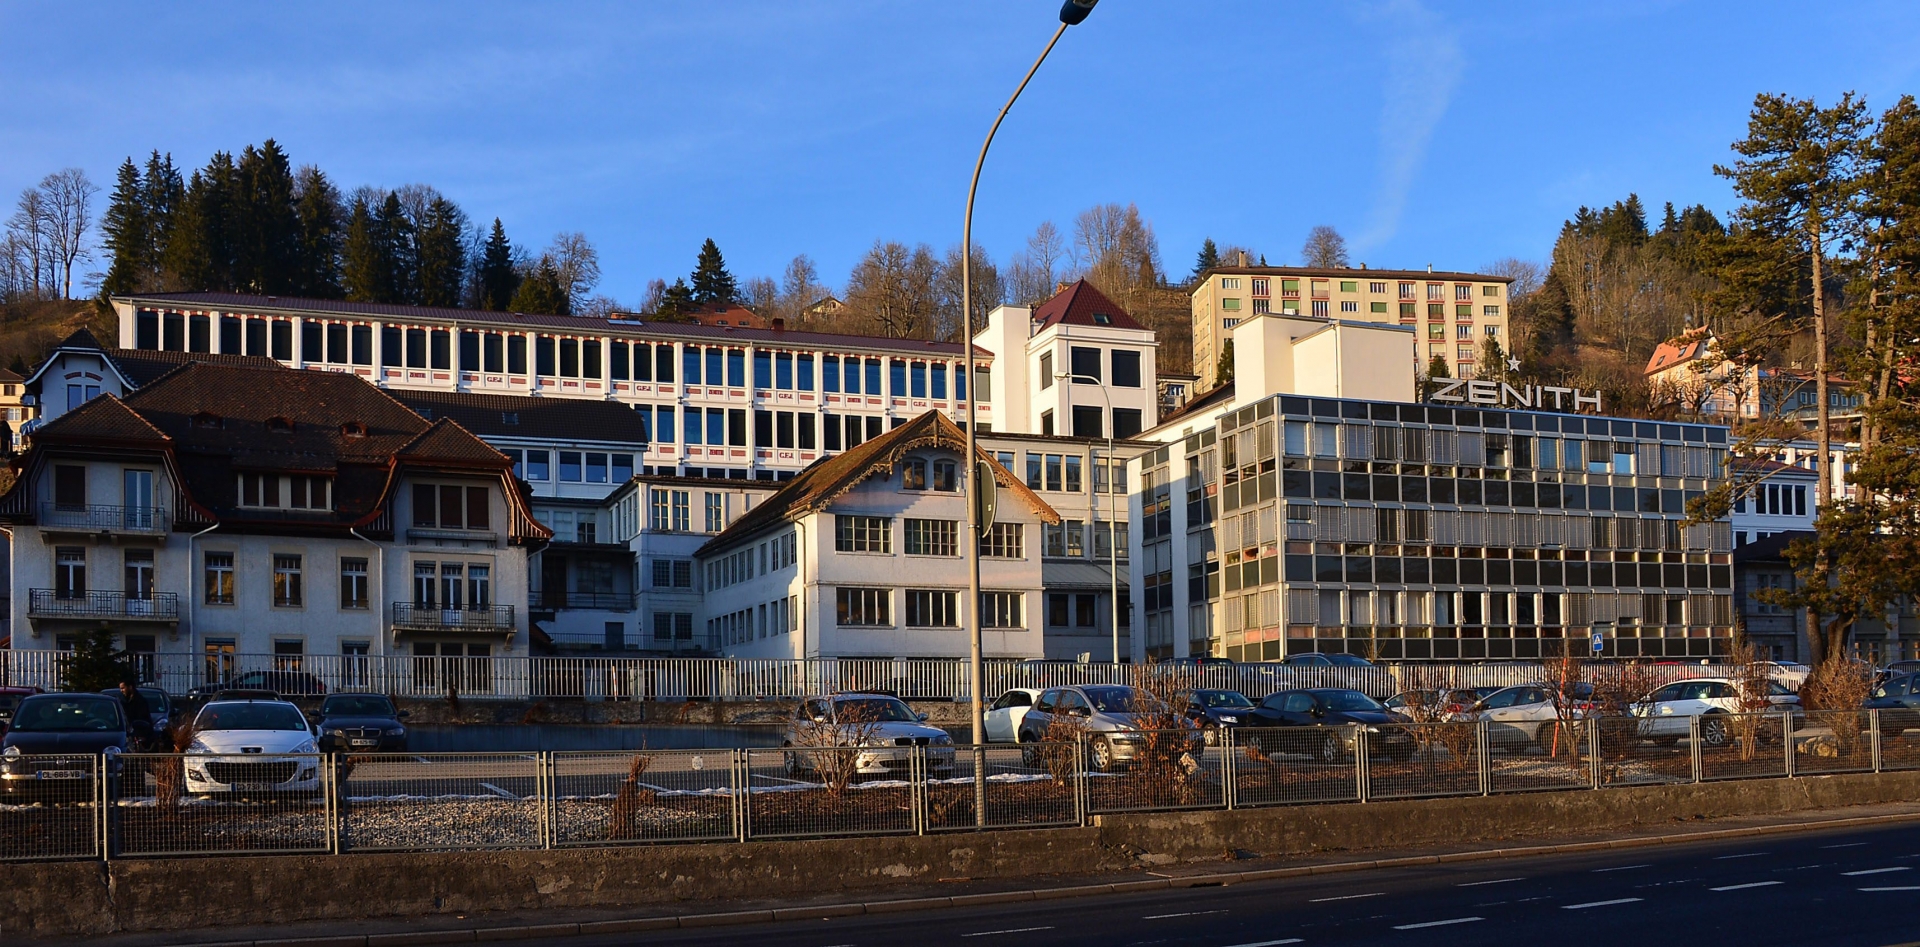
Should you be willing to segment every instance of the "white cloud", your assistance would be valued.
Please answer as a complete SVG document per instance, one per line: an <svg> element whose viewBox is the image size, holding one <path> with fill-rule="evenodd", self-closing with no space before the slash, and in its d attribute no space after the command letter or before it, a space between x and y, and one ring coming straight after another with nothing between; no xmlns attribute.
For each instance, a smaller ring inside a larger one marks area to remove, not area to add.
<svg viewBox="0 0 1920 947"><path fill-rule="evenodd" d="M1368 11L1388 36L1385 48L1388 59L1379 132L1380 173L1373 209L1365 231L1354 240L1355 249L1363 250L1383 244L1396 234L1416 177L1423 166L1430 138L1450 105L1466 62L1457 31L1417 0L1392 0Z"/></svg>

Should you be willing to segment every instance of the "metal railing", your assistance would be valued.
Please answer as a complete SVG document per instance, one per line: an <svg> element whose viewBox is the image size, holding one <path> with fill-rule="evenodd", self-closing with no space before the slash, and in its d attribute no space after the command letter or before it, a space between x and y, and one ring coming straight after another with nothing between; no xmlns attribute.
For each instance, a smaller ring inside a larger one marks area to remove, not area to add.
<svg viewBox="0 0 1920 947"><path fill-rule="evenodd" d="M542 590L529 591L529 608L535 610L588 609L615 611L633 611L637 606L637 594L629 592L577 592Z"/></svg>
<svg viewBox="0 0 1920 947"><path fill-rule="evenodd" d="M77 591L64 594L55 589L30 589L28 618L115 619L137 621L176 621L180 618L176 593L156 592L144 597L117 591Z"/></svg>
<svg viewBox="0 0 1920 947"><path fill-rule="evenodd" d="M83 531L91 533L113 532L147 534L163 534L172 528L168 510L162 507L111 505L84 505L40 503L36 522L42 529Z"/></svg>
<svg viewBox="0 0 1920 947"><path fill-rule="evenodd" d="M452 607L401 602L392 603L392 623L396 628L446 632L509 632L515 630L515 607L511 605L499 605Z"/></svg>
<svg viewBox="0 0 1920 947"><path fill-rule="evenodd" d="M197 654L165 651L141 657L147 681L177 695L252 671L298 669L315 677L329 691L372 691L399 696L444 697L451 681L463 700L568 698L680 701L693 700L746 701L791 699L846 690L882 690L910 700L965 701L969 695L966 662L956 659L762 659L691 657L575 657L569 656L431 657L408 654L352 655ZM1256 700L1278 690L1303 687L1351 687L1380 700L1412 688L1458 688L1536 683L1549 675L1540 665L1415 663L1358 667L1313 667L1276 664L1178 665L1091 664L995 659L984 662L984 698L991 700L1011 689L1097 684L1134 684L1143 673L1165 681L1168 688L1195 687L1236 690ZM0 649L0 684L58 688L63 651L46 649ZM404 606L421 622L450 622L407 626L436 631L504 631L512 625L482 626L490 612L461 612L450 620L442 610L395 604L396 617ZM1731 673L1724 667L1698 664L1644 666L1650 687L1687 677L1721 677ZM137 618L173 616L173 598L156 593L152 611ZM75 611L52 613L62 617L135 617Z"/></svg>
<svg viewBox="0 0 1920 947"><path fill-rule="evenodd" d="M890 835L1086 824L1108 813L1343 803L1442 796L1604 790L1613 786L1920 769L1920 754L1906 745L1909 719L1876 711L1711 715L1679 721L1633 717L1586 717L1544 722L1550 731L1520 742L1506 739L1492 721L1229 729L1208 745L1191 729L1133 731L1124 753L1096 744L1107 735L1082 732L1053 742L972 747L901 740L759 749L460 754L280 754L242 759L201 753L0 758L0 860L106 859L194 854L521 849L809 837Z"/></svg>

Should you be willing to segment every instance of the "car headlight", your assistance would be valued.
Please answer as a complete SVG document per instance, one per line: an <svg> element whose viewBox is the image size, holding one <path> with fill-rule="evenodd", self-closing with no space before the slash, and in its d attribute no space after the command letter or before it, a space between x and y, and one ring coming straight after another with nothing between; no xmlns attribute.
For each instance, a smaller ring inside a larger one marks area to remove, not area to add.
<svg viewBox="0 0 1920 947"><path fill-rule="evenodd" d="M384 734L390 736L402 737L406 735L407 731L404 727L395 727L384 730Z"/></svg>
<svg viewBox="0 0 1920 947"><path fill-rule="evenodd" d="M953 738L949 735L944 733L933 738L932 743L938 746L949 746L953 744Z"/></svg>
<svg viewBox="0 0 1920 947"><path fill-rule="evenodd" d="M309 739L294 748L291 752L295 754L309 754L317 752L317 748L315 742Z"/></svg>
<svg viewBox="0 0 1920 947"><path fill-rule="evenodd" d="M323 728L322 733L327 736L342 736L344 732L343 728L333 727L326 728Z"/></svg>
<svg viewBox="0 0 1920 947"><path fill-rule="evenodd" d="M24 755L19 746L8 746L2 751L0 751L0 755L8 759L16 759Z"/></svg>
<svg viewBox="0 0 1920 947"><path fill-rule="evenodd" d="M1239 723L1239 717L1234 715L1220 715L1218 718L1219 721L1225 723Z"/></svg>
<svg viewBox="0 0 1920 947"><path fill-rule="evenodd" d="M1365 728L1366 732L1373 734L1377 734L1383 732L1379 726L1370 725Z"/></svg>
<svg viewBox="0 0 1920 947"><path fill-rule="evenodd" d="M197 737L190 744L187 752L192 753L207 754L213 752L210 747Z"/></svg>

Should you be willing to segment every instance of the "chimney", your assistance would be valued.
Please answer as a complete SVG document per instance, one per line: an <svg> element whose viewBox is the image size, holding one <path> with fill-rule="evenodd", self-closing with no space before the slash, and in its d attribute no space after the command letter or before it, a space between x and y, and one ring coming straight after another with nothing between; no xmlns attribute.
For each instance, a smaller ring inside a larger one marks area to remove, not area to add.
<svg viewBox="0 0 1920 947"><path fill-rule="evenodd" d="M771 321L771 329L774 331L784 331L786 327L786 321L784 317L776 316Z"/></svg>
<svg viewBox="0 0 1920 947"><path fill-rule="evenodd" d="M1427 266L1427 272L1431 274L1433 271L1433 264L1429 263Z"/></svg>
<svg viewBox="0 0 1920 947"><path fill-rule="evenodd" d="M1058 281L1056 284L1055 296L1066 291L1070 288L1070 283L1063 281Z"/></svg>
<svg viewBox="0 0 1920 947"><path fill-rule="evenodd" d="M1359 269L1363 271L1367 269L1367 265L1363 260L1359 265Z"/></svg>

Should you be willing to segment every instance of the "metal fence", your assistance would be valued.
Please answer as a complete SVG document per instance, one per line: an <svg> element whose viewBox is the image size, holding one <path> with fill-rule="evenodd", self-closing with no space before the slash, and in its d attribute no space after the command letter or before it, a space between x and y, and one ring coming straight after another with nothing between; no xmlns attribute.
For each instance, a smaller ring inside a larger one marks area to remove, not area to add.
<svg viewBox="0 0 1920 947"><path fill-rule="evenodd" d="M496 657L450 657L435 655L326 655L159 653L141 656L140 673L171 694L181 695L197 687L248 683L248 675L296 671L310 676L328 691L380 692L400 697L487 699L571 698L662 701L791 699L842 690L885 690L907 699L966 701L969 697L967 662L957 659L812 659ZM1232 689L1257 699L1277 690L1300 687L1350 687L1382 699L1408 689L1504 686L1536 682L1547 675L1540 664L1409 663L1368 667L1320 667L1278 664L1103 664L995 659L984 663L983 698L992 699L1015 687L1040 688L1080 684L1131 684L1147 674L1169 686ZM58 689L68 651L0 649L0 684ZM1715 665L1660 665L1644 667L1652 687L1682 677L1727 675L1728 669Z"/></svg>
<svg viewBox="0 0 1920 947"><path fill-rule="evenodd" d="M195 855L516 849L892 834L1082 825L1105 814L1176 809L1223 809L1557 791L1920 768L1920 754L1906 739L1907 721L1879 711L1709 715L1670 722L1629 716L1546 720L1524 741L1502 738L1492 721L1229 729L1210 746L1193 730L1134 731L1127 748L1096 752L1088 733L1060 742L972 747L916 742L758 749L466 754L16 756L0 758L0 860L100 859Z"/></svg>

